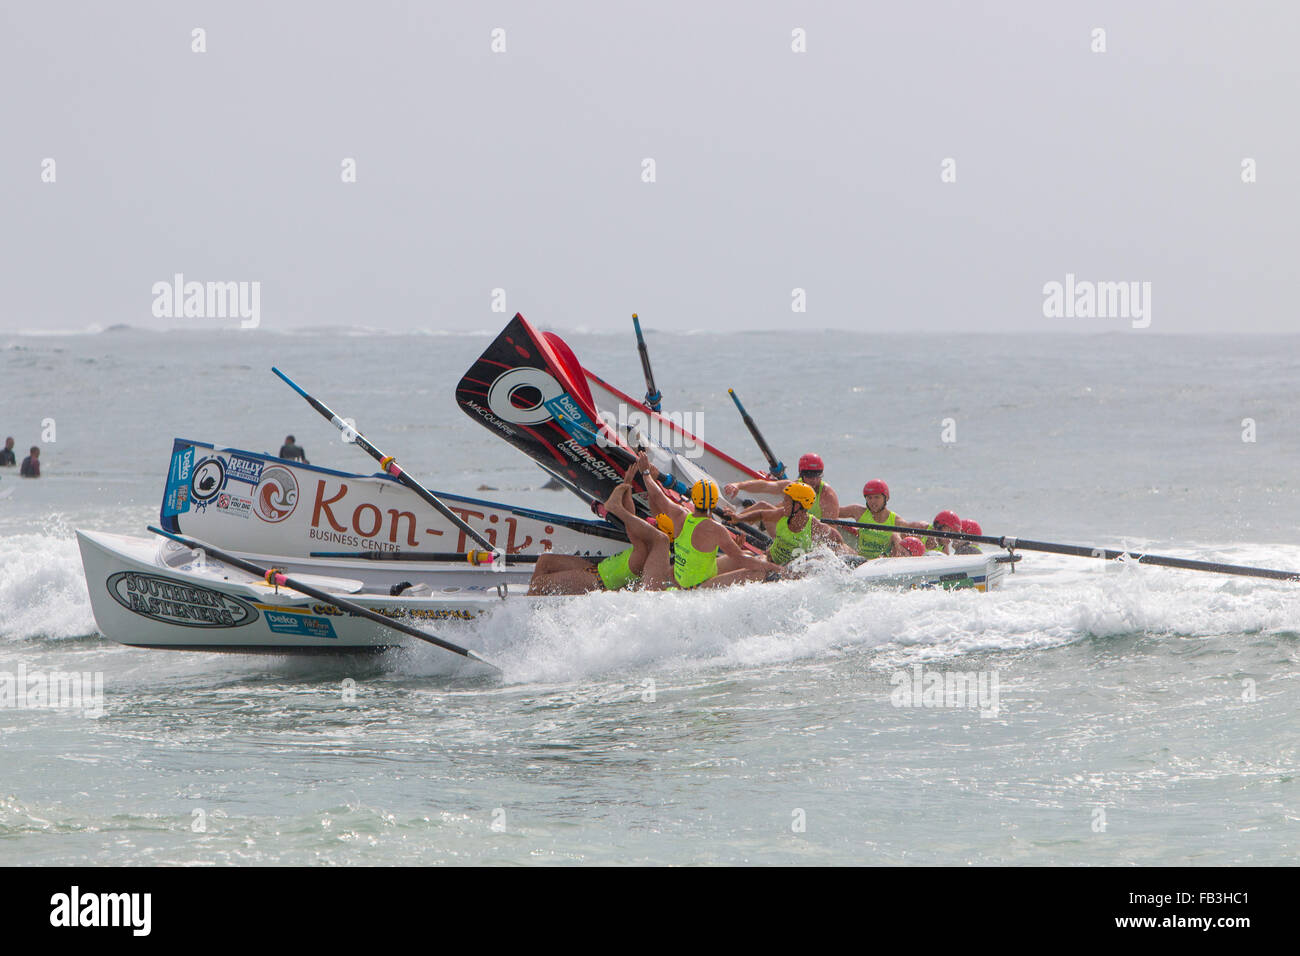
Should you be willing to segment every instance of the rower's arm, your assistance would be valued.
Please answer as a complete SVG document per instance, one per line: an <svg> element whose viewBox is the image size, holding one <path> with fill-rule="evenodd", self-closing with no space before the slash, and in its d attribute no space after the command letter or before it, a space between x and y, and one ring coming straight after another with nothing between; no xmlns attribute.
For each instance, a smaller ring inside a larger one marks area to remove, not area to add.
<svg viewBox="0 0 1300 956"><path fill-rule="evenodd" d="M824 524L817 519L810 517L812 524L812 537L817 540L821 540L831 545L834 550L842 551L851 553L851 549L846 545L838 529Z"/></svg>
<svg viewBox="0 0 1300 956"><path fill-rule="evenodd" d="M748 522L755 518L766 519L769 517L770 513L783 510L778 506L762 502L758 502L737 513L734 520Z"/></svg>
<svg viewBox="0 0 1300 956"><path fill-rule="evenodd" d="M729 532L714 521L711 526L716 533L716 543L719 549L725 554L741 564L752 569L761 569L768 566L769 562L764 557L747 553L743 551Z"/></svg>
<svg viewBox="0 0 1300 956"><path fill-rule="evenodd" d="M723 492L728 497L734 497L735 493L744 492L767 494L780 494L792 481L787 480L750 479L740 482L727 484Z"/></svg>
<svg viewBox="0 0 1300 956"><path fill-rule="evenodd" d="M669 500L663 492L662 488L651 474L648 458L643 462L640 472L640 476L646 489L648 502L653 513L663 513L673 518L675 527L680 528L684 519L689 513L687 509Z"/></svg>
<svg viewBox="0 0 1300 956"><path fill-rule="evenodd" d="M866 511L866 507L862 505L846 505L839 508L838 518L845 520L858 520Z"/></svg>
<svg viewBox="0 0 1300 956"><path fill-rule="evenodd" d="M838 497L834 490L823 482L822 488L821 507L823 517L830 519L836 519L842 515Z"/></svg>

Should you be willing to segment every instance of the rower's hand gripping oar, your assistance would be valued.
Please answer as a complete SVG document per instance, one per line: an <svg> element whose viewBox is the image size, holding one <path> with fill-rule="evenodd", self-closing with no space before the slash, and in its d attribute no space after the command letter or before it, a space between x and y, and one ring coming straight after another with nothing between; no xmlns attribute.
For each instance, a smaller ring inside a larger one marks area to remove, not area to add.
<svg viewBox="0 0 1300 956"><path fill-rule="evenodd" d="M653 412L661 413L662 394L655 386L647 347L645 343L637 314L635 312L632 317L642 366L646 384L646 393L645 398L646 404Z"/></svg>
<svg viewBox="0 0 1300 956"><path fill-rule="evenodd" d="M344 435L346 440L357 445L379 463L382 470L391 475L440 513L468 537L483 549L498 554L505 554L502 550L495 547L482 535L472 528L423 485L404 472L397 464L393 456L386 456L372 444L354 427L344 421L328 407L308 393L276 367L272 367L272 372L292 388L325 418L337 427Z"/></svg>
<svg viewBox="0 0 1300 956"><path fill-rule="evenodd" d="M753 418L749 415L736 394L734 388L729 388L728 392L730 396L741 415L744 423L769 463L769 472L774 479L786 479L784 463L776 458L756 424Z"/></svg>
<svg viewBox="0 0 1300 956"><path fill-rule="evenodd" d="M449 651L484 664L500 673L501 669L480 657L472 651L410 626L391 619L369 609L289 577L276 568L265 568L216 548L204 542L174 534L153 526L148 526L149 531L177 542L193 550L200 550L225 563L261 578L269 584L286 587L331 605L351 614L365 618L381 625L430 643Z"/></svg>
<svg viewBox="0 0 1300 956"><path fill-rule="evenodd" d="M1279 570L1188 559L1126 551L1031 540L1007 536L999 537L933 529L910 529L893 526L823 518L822 523L850 528L896 532L908 531L919 537L936 537L995 545L1009 551L1026 550L1108 560L1127 557L1139 563L1182 569L1279 580L1300 581L1300 572Z"/></svg>

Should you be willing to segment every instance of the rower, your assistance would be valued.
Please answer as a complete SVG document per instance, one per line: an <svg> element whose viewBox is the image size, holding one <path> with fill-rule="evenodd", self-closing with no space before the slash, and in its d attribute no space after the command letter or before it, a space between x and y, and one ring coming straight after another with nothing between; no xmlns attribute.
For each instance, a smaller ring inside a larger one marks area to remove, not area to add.
<svg viewBox="0 0 1300 956"><path fill-rule="evenodd" d="M768 559L776 565L786 566L793 558L812 551L814 537L839 550L846 550L838 533L812 516L809 510L816 498L816 492L808 485L798 480L786 485L783 494L788 500L785 505L756 503L735 516L735 520L747 521L760 517L766 530L773 540L768 552Z"/></svg>
<svg viewBox="0 0 1300 956"><path fill-rule="evenodd" d="M824 463L820 455L808 453L801 456L798 463L799 473L798 480L810 486L815 492L814 504L807 510L815 518L835 519L841 516L838 497L832 488L823 481ZM727 498L733 498L740 492L780 495L792 480L750 479L736 483L728 483L723 490Z"/></svg>
<svg viewBox="0 0 1300 956"><path fill-rule="evenodd" d="M900 538L900 548L898 556L911 557L920 557L925 555L926 551L925 545L918 537L911 535L905 535Z"/></svg>
<svg viewBox="0 0 1300 956"><path fill-rule="evenodd" d="M623 590L641 585L648 589L660 590L672 584L670 536L673 530L672 518L660 513L653 525L636 514L632 494L632 483L641 465L635 463L628 468L623 480L605 501L605 508L622 522L631 543L630 547L614 555L600 559L569 555L544 554L539 557L530 582L528 594L579 594L597 590Z"/></svg>
<svg viewBox="0 0 1300 956"><path fill-rule="evenodd" d="M745 554L727 529L711 517L712 510L718 504L719 492L717 485L712 479L700 479L691 488L692 510L670 501L654 478L643 453L643 478L652 512L667 514L674 521L673 550L673 574L676 586L683 589L710 588L766 579L777 568L763 557ZM724 554L729 570L719 569L719 550Z"/></svg>
<svg viewBox="0 0 1300 956"><path fill-rule="evenodd" d="M840 509L840 517L857 520L861 524L874 524L913 529L923 529L927 527L923 522L904 521L887 507L890 493L888 486L883 480L875 479L865 482L862 492L866 506L846 505ZM903 556L900 534L876 529L863 528L858 531L857 553L870 560L884 556Z"/></svg>
<svg viewBox="0 0 1300 956"><path fill-rule="evenodd" d="M983 551L977 543L969 541L955 541L953 545L954 553L964 555L979 554ZM961 524L961 532L968 534L979 535L983 534L981 527L975 520L964 519Z"/></svg>
<svg viewBox="0 0 1300 956"><path fill-rule="evenodd" d="M952 510L945 510L938 513L932 523L924 530L936 530L960 532L962 528L962 521ZM940 552L949 555L953 553L950 539L926 537L924 542L927 551Z"/></svg>

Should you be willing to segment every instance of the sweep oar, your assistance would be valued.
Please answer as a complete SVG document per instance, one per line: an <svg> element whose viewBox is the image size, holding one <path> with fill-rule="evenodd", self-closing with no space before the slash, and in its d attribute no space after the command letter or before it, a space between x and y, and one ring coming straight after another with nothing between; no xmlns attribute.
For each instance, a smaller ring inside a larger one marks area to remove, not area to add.
<svg viewBox="0 0 1300 956"><path fill-rule="evenodd" d="M1127 556L1139 563L1175 568L1279 580L1300 581L1300 572L1279 570L1179 558L1135 552L1031 540L1007 536L1000 537L927 529L901 529L895 526L854 522L840 519L819 519L822 523L850 528L897 532L908 530L920 537L937 537L991 544L1009 550L1027 550L1109 560Z"/></svg>
<svg viewBox="0 0 1300 956"><path fill-rule="evenodd" d="M368 550L364 551L314 551L309 553L312 558L359 559L379 561L466 562L476 565L493 563L497 558L494 552L472 551L464 553L456 552L423 552L419 551L397 552ZM507 565L536 563L541 555L535 554L507 555L504 560Z"/></svg>
<svg viewBox="0 0 1300 956"><path fill-rule="evenodd" d="M647 347L645 343L637 314L632 315L642 367L646 384L646 393L645 397L646 405L653 411L657 413L661 412L662 395L655 386Z"/></svg>
<svg viewBox="0 0 1300 956"><path fill-rule="evenodd" d="M314 409L338 428L346 436L352 436L351 440L379 463L382 470L391 475L440 513L455 526L483 549L495 552L499 551L479 533L472 528L423 485L405 473L397 464L393 456L386 456L365 438L361 433L338 417L332 410L304 390L278 368L273 367L272 371L310 404Z"/></svg>
<svg viewBox="0 0 1300 956"><path fill-rule="evenodd" d="M773 478L782 479L786 477L784 464L776 458L756 424L753 418L749 415L736 394L734 388L729 388L728 392L741 415L745 424L769 463L769 472Z"/></svg>
<svg viewBox="0 0 1300 956"><path fill-rule="evenodd" d="M265 568L216 548L204 542L171 533L154 526L148 526L149 531L177 542L191 549L204 551L225 563L261 578L269 584L286 587L326 603L351 614L365 618L381 625L430 643L449 651L484 664L500 672L499 668L469 650L410 626L393 620L362 606L291 578L276 568Z"/></svg>

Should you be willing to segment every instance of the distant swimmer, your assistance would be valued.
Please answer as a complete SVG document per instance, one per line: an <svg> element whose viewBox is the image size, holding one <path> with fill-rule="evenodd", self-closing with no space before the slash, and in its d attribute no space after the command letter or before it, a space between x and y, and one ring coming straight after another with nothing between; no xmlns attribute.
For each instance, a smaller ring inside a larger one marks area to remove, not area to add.
<svg viewBox="0 0 1300 956"><path fill-rule="evenodd" d="M279 458L290 460L300 460L304 464L309 464L303 448L295 443L295 439L293 435L289 435L285 437L285 442L282 446L279 453Z"/></svg>
<svg viewBox="0 0 1300 956"><path fill-rule="evenodd" d="M800 457L798 465L799 473L798 480L810 486L816 495L813 505L808 510L812 516L821 519L835 519L841 517L840 506L837 495L831 487L823 481L824 463L822 457L814 453L808 453ZM782 494L792 480L752 479L729 484L722 489L728 498L734 498L739 492Z"/></svg>
<svg viewBox="0 0 1300 956"><path fill-rule="evenodd" d="M907 529L924 529L928 526L923 522L904 521L888 508L890 492L888 486L882 479L872 479L863 486L864 505L845 505L840 510L841 517L856 520L861 524L872 524L885 525ZM864 528L858 531L857 554L870 559L886 556L903 556L900 533Z"/></svg>
<svg viewBox="0 0 1300 956"><path fill-rule="evenodd" d="M639 586L653 590L662 590L672 583L670 538L673 528L672 519L660 513L653 526L636 514L632 497L633 487L631 483L640 468L636 462L626 472L623 482L615 488L605 503L606 511L621 520L632 546L604 559L567 555L544 554L539 557L531 579L528 594L579 594L597 590L622 590Z"/></svg>
<svg viewBox="0 0 1300 956"><path fill-rule="evenodd" d="M20 473L21 477L28 478L40 478L40 468L39 461L40 451L38 446L32 446L30 450L29 456L24 459L21 465Z"/></svg>
<svg viewBox="0 0 1300 956"><path fill-rule="evenodd" d="M938 513L932 523L924 529L957 532L962 532L962 521L952 510L945 510ZM925 546L927 551L941 552L949 555L953 553L951 538L936 538L927 536L924 540Z"/></svg>
<svg viewBox="0 0 1300 956"><path fill-rule="evenodd" d="M676 587L683 589L710 588L766 579L778 569L764 557L745 553L728 530L710 515L719 502L719 488L711 479L701 479L691 487L692 510L670 501L648 470L643 476L651 511L668 515L674 522L673 550L673 576ZM719 550L724 555L725 567L720 567ZM643 472L648 462L642 453Z"/></svg>
<svg viewBox="0 0 1300 956"><path fill-rule="evenodd" d="M953 551L957 554L966 555L983 553L978 543L967 541L955 541ZM983 535L981 527L976 521L967 519L962 521L961 531L966 534Z"/></svg>
<svg viewBox="0 0 1300 956"><path fill-rule="evenodd" d="M800 481L788 483L783 493L787 500L785 505L756 503L735 516L742 521L760 518L766 531L773 539L768 551L768 558L773 564L784 566L796 557L811 552L817 544L824 543L837 550L847 550L836 530L823 524L809 513L817 495L810 486Z"/></svg>
<svg viewBox="0 0 1300 956"><path fill-rule="evenodd" d="M15 442L13 437L6 438L3 450L0 450L0 467L11 467L17 464L16 457L13 450Z"/></svg>

